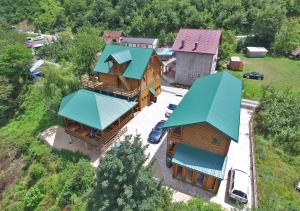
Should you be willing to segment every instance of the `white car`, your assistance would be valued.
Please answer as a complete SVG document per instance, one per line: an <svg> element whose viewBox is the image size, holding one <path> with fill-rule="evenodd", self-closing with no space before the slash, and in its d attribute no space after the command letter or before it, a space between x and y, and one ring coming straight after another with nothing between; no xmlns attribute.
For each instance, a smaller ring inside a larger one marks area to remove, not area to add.
<svg viewBox="0 0 300 211"><path fill-rule="evenodd" d="M249 177L247 173L241 170L237 169L231 169L231 174L229 186L229 197L233 199L242 203L247 204L248 202L249 190L249 186L250 182L249 181Z"/></svg>
<svg viewBox="0 0 300 211"><path fill-rule="evenodd" d="M165 115L166 118L170 117L170 116L176 108L178 106L175 104L170 103L167 108L167 112L166 110Z"/></svg>

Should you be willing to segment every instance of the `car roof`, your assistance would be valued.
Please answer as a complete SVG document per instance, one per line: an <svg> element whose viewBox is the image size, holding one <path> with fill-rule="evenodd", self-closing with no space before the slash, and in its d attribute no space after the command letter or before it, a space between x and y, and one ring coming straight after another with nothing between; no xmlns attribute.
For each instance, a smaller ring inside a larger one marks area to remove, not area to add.
<svg viewBox="0 0 300 211"><path fill-rule="evenodd" d="M248 196L248 184L249 180L248 175L244 172L240 170L236 169L234 169L234 173L235 173L233 181L234 183L233 188L234 190L238 190L243 192L247 194Z"/></svg>

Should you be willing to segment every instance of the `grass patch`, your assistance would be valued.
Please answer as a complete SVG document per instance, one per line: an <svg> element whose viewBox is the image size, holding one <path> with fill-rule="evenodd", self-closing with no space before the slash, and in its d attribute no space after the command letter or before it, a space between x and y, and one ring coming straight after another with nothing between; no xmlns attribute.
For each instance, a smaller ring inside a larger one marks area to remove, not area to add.
<svg viewBox="0 0 300 211"><path fill-rule="evenodd" d="M300 91L299 80L300 82L300 61L288 59L288 58L271 57L259 58L248 58L241 54L240 55L241 60L245 62L244 72L229 71L240 78L244 73L256 71L264 74L265 77L263 81L247 79L243 80L244 90L244 94L243 92L244 97L249 99L258 100L262 97L262 85L272 85L281 89L289 87L291 90Z"/></svg>
<svg viewBox="0 0 300 211"><path fill-rule="evenodd" d="M259 205L261 210L300 210L300 193L295 190L295 181L300 180L300 156L295 157L289 156L273 146L270 141L266 140L260 136L255 136L256 146L257 175L258 181Z"/></svg>

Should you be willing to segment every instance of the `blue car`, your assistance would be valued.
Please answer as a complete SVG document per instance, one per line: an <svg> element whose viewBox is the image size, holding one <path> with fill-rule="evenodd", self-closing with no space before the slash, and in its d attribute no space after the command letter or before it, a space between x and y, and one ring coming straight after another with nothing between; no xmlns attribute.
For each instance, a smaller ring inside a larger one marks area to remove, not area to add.
<svg viewBox="0 0 300 211"><path fill-rule="evenodd" d="M162 120L158 122L155 126L150 133L148 137L148 142L155 144L159 143L164 134L165 134L166 130L163 126L165 122L165 120Z"/></svg>
<svg viewBox="0 0 300 211"><path fill-rule="evenodd" d="M251 79L262 80L264 79L264 75L262 73L254 72L249 72L251 73L247 73L243 74L243 78Z"/></svg>

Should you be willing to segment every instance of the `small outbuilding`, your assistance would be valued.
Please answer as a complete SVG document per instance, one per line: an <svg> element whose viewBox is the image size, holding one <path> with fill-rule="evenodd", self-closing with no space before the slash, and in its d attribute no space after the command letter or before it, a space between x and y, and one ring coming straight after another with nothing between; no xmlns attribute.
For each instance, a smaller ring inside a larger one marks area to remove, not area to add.
<svg viewBox="0 0 300 211"><path fill-rule="evenodd" d="M296 59L300 59L300 48L295 48L291 53L292 58Z"/></svg>
<svg viewBox="0 0 300 211"><path fill-rule="evenodd" d="M239 71L243 71L244 63L244 62L240 60L240 57L236 56L232 56L230 59L228 66L228 69L233 70Z"/></svg>
<svg viewBox="0 0 300 211"><path fill-rule="evenodd" d="M246 50L247 50L246 53L248 57L265 57L268 51L266 48L262 47L247 47Z"/></svg>

